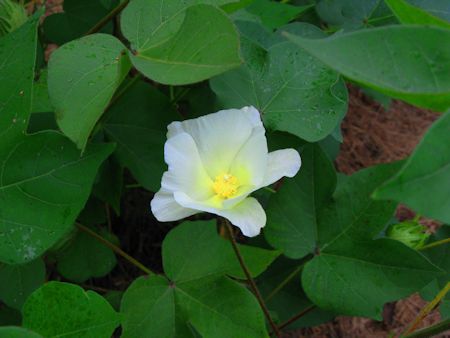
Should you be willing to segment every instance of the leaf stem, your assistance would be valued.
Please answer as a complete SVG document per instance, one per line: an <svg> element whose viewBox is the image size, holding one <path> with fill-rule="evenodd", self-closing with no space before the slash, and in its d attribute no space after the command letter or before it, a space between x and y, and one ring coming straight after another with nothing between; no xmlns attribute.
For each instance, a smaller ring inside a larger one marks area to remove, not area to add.
<svg viewBox="0 0 450 338"><path fill-rule="evenodd" d="M105 26L108 22L109 21L117 15L128 5L129 1L130 0L124 0L124 1L120 3L109 13L104 17L96 24L83 35L87 35L92 34L97 32Z"/></svg>
<svg viewBox="0 0 450 338"><path fill-rule="evenodd" d="M444 244L448 243L450 242L450 238L447 238L445 239L433 242L423 246L418 250L425 250L434 247Z"/></svg>
<svg viewBox="0 0 450 338"><path fill-rule="evenodd" d="M233 231L232 227L228 220L224 219L225 226L227 228L231 243L240 264L243 271L244 272L252 290L257 299L259 304L263 311L266 317L276 336L276 337L280 338L281 336L280 332L270 315L269 311L264 301L258 288L257 287L255 282L250 273L248 268L245 263L242 255L236 241Z"/></svg>
<svg viewBox="0 0 450 338"><path fill-rule="evenodd" d="M148 275L156 274L141 263L137 260L129 255L120 248L107 240L89 228L81 224L77 223L76 222L76 226L82 231L88 234L109 248L122 257Z"/></svg>
<svg viewBox="0 0 450 338"><path fill-rule="evenodd" d="M448 319L443 321L436 324L423 329L417 331L411 334L402 337L405 338L426 338L431 337L437 334L445 331L449 329L450 329L450 318Z"/></svg>
<svg viewBox="0 0 450 338"><path fill-rule="evenodd" d="M316 308L315 304L310 306L304 309L284 322L279 325L278 328L280 330L288 326L296 321L308 313Z"/></svg>
<svg viewBox="0 0 450 338"><path fill-rule="evenodd" d="M421 322L438 304L445 296L450 290L450 282L447 282L446 286L436 295L436 297L423 308L412 323L407 329L404 333L404 335L407 335L415 331L418 326Z"/></svg>

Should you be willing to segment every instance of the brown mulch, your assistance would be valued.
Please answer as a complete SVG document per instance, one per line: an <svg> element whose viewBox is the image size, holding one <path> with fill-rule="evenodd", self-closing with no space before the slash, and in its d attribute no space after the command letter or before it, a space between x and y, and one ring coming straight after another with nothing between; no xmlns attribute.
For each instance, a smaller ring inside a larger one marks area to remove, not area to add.
<svg viewBox="0 0 450 338"><path fill-rule="evenodd" d="M394 101L388 110L367 97L357 88L350 87L349 109L342 125L344 139L339 156L336 160L337 169L343 173L350 174L363 168L382 163L390 162L403 159L410 155L430 125L440 116L430 111L414 107L403 102ZM385 305L382 322L365 318L340 316L331 322L310 328L294 331L284 336L295 338L305 337L324 338L338 337L349 338L384 338L392 334L399 335L411 323L426 303L417 293L408 298ZM414 218L415 213L404 206L397 208L396 216L401 220ZM439 311L435 310L423 320L420 327L425 327L440 321ZM438 225L435 221L424 219L420 222L434 230ZM435 336L438 337L450 337L450 333Z"/></svg>

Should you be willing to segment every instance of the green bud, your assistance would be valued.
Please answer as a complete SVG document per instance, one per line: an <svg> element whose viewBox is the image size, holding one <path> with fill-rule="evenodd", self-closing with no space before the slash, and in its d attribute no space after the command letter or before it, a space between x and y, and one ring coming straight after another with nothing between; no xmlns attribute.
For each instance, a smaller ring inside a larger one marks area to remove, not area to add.
<svg viewBox="0 0 450 338"><path fill-rule="evenodd" d="M391 225L388 229L387 234L389 238L397 240L414 249L419 249L423 246L430 235L427 231L427 227L422 225L418 221L419 217L412 220L408 220L400 223Z"/></svg>
<svg viewBox="0 0 450 338"><path fill-rule="evenodd" d="M27 21L27 14L24 7L17 3L10 0L0 0L0 37L1 37L11 32L20 27L23 23Z"/></svg>

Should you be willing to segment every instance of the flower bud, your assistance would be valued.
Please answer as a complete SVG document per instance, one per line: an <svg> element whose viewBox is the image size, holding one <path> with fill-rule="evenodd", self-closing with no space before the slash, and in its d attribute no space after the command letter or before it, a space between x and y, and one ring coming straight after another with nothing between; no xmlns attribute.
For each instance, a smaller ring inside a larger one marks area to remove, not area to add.
<svg viewBox="0 0 450 338"><path fill-rule="evenodd" d="M27 14L23 6L11 0L0 0L0 37L1 37L13 31L21 26L27 19Z"/></svg>
<svg viewBox="0 0 450 338"><path fill-rule="evenodd" d="M387 235L389 238L397 240L414 249L419 249L423 246L430 235L427 231L427 227L419 223L418 220L419 217L417 217L412 220L407 220L403 222L396 224L391 225L387 231Z"/></svg>

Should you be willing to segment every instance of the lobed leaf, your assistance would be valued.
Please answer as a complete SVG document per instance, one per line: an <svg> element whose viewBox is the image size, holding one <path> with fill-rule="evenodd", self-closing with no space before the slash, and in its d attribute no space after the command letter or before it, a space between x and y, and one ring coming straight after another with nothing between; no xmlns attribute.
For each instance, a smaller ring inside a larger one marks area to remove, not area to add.
<svg viewBox="0 0 450 338"><path fill-rule="evenodd" d="M45 337L61 337L59 336L78 338L110 338L113 332L120 322L120 317L103 297L92 291L85 292L82 288L73 284L58 282L49 282L31 294L24 306L22 310L23 318L23 326L36 332Z"/></svg>
<svg viewBox="0 0 450 338"><path fill-rule="evenodd" d="M130 69L130 61L124 52L125 48L121 42L113 36L104 34L94 34L68 43L57 49L50 58L48 72L48 88L51 101L55 109L58 124L62 131L66 135L83 151L86 146L89 137L96 123L103 113L116 90Z"/></svg>
<svg viewBox="0 0 450 338"><path fill-rule="evenodd" d="M286 34L287 38L301 47L306 51L345 76L361 84L377 90L385 94L421 107L444 111L450 106L450 45L441 41L450 41L450 30L435 27L415 26L408 26L390 26L341 34L336 34L326 39L308 39L290 34Z"/></svg>
<svg viewBox="0 0 450 338"><path fill-rule="evenodd" d="M185 222L175 228L168 234L163 243L162 251L164 268L166 273L169 278L178 283L191 281L208 276L221 275L230 275L237 278L244 279L246 278L232 248L231 243L220 237L217 233L214 221L199 221L195 222ZM279 255L279 251L273 251L244 245L240 245L240 249L246 263L253 277L255 277L262 273Z"/></svg>
<svg viewBox="0 0 450 338"><path fill-rule="evenodd" d="M450 111L439 118L429 129L422 140L413 153L396 175L386 182L375 191L374 197L378 199L389 199L404 203L419 212L430 217L449 223L450 221L450 210L448 206L450 202L450 153L448 147L450 143Z"/></svg>
<svg viewBox="0 0 450 338"><path fill-rule="evenodd" d="M237 32L231 21L223 11L209 4L220 5L233 1L195 1L160 0L151 2L143 0L134 0L127 6L122 15L121 21L125 37L130 41L135 52L130 56L134 66L146 76L160 83L174 85L178 85L198 82L240 65L239 50L239 40Z"/></svg>

